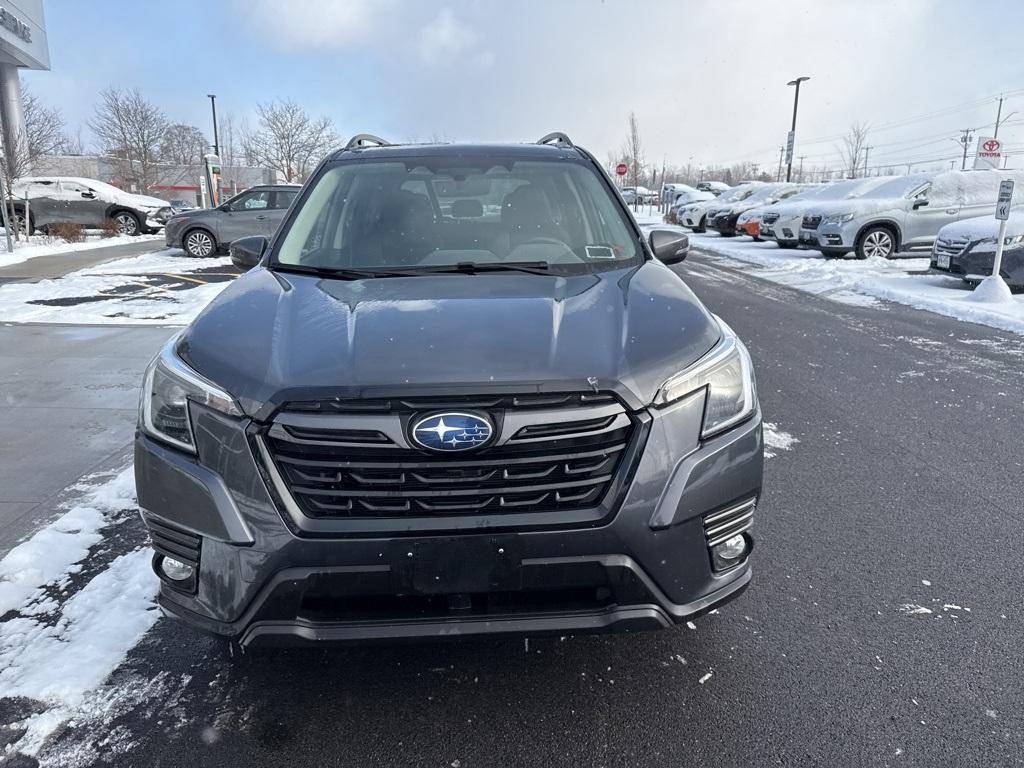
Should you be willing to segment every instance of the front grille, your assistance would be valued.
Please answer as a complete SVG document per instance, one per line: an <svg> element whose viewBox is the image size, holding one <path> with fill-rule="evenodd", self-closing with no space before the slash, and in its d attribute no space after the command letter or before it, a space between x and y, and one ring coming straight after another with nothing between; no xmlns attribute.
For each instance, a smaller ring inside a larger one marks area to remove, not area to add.
<svg viewBox="0 0 1024 768"><path fill-rule="evenodd" d="M935 254L939 254L953 256L957 256L964 252L968 244L968 238L938 238L935 242L933 250Z"/></svg>
<svg viewBox="0 0 1024 768"><path fill-rule="evenodd" d="M704 530L708 547L711 548L748 529L752 526L756 499L752 499L738 505L705 516L703 520Z"/></svg>
<svg viewBox="0 0 1024 768"><path fill-rule="evenodd" d="M311 410L304 404L287 406L261 437L283 485L303 515L313 518L395 518L536 513L590 509L605 502L636 428L633 420L611 395L574 395L483 398L370 401L334 401ZM498 436L494 445L476 451L445 454L412 448L406 437L409 424L421 415L445 409L482 411L492 416ZM360 440L359 434L372 435L372 439Z"/></svg>
<svg viewBox="0 0 1024 768"><path fill-rule="evenodd" d="M821 215L805 215L802 220L802 227L806 229L816 230L820 224L822 219Z"/></svg>

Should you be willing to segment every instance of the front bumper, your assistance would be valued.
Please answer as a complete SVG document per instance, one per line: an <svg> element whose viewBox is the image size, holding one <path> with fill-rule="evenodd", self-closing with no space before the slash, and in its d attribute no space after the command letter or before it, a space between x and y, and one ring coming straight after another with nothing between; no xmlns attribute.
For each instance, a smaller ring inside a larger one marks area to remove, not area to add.
<svg viewBox="0 0 1024 768"><path fill-rule="evenodd" d="M842 231L842 225L821 223L818 228L813 230L802 227L799 232L799 244L814 249L837 253L848 253L854 250L851 238Z"/></svg>
<svg viewBox="0 0 1024 768"><path fill-rule="evenodd" d="M698 433L705 397L701 392L655 414L620 506L609 519L574 527L482 528L464 532L408 530L387 534L315 536L296 530L266 481L243 424L197 406L195 412L199 459L185 455L139 434L135 442L138 498L158 551L188 542L186 556L196 559L198 578L185 590L161 582L160 604L165 613L210 633L237 639L244 644L426 638L487 634L612 631L665 627L707 611L743 592L752 575L747 561L722 574L712 570L703 518L710 514L751 504L760 494L763 459L760 414L727 433L702 443L683 436Z"/></svg>
<svg viewBox="0 0 1024 768"><path fill-rule="evenodd" d="M994 251L988 250L976 251L970 248L961 253L948 255L948 265L941 254L933 252L931 257L930 272L937 274L959 277L967 281L979 280L991 275L995 256ZM1009 286L1017 288L1024 288L1024 247L1006 247L1003 252L1000 274Z"/></svg>
<svg viewBox="0 0 1024 768"><path fill-rule="evenodd" d="M709 218L708 223L708 227L717 231L723 236L734 236L736 233L736 226L739 214L726 214L717 215L714 219Z"/></svg>

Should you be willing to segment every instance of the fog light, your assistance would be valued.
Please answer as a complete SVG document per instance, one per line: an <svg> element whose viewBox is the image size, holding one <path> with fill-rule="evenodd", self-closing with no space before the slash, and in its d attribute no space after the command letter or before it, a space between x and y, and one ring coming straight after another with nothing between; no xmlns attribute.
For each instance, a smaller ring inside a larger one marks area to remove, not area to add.
<svg viewBox="0 0 1024 768"><path fill-rule="evenodd" d="M160 563L160 568L163 574L169 579L173 581L186 581L192 578L194 574L194 567L172 558L164 557Z"/></svg>
<svg viewBox="0 0 1024 768"><path fill-rule="evenodd" d="M728 569L738 564L749 552L749 546L747 538L741 534L737 534L712 548L712 554L715 570L719 571Z"/></svg>

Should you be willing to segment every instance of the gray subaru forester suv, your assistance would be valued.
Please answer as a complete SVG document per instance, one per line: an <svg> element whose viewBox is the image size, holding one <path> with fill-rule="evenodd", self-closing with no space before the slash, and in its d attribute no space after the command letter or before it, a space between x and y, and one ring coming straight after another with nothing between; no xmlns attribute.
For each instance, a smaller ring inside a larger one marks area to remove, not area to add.
<svg viewBox="0 0 1024 768"><path fill-rule="evenodd" d="M749 354L730 328L710 313L668 265L686 257L687 238L677 230L655 230L644 236L595 158L559 133L527 145L394 145L363 135L322 161L274 236L241 239L231 247L234 261L251 267L162 349L145 374L135 448L138 497L152 539L164 613L243 646L267 644L665 628L703 613L739 595L750 581L751 524L763 481L761 419Z"/></svg>

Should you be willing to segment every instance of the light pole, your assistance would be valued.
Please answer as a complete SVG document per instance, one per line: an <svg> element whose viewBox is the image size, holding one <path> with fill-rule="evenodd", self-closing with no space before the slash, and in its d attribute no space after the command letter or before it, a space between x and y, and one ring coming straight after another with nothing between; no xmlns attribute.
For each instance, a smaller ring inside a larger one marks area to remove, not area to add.
<svg viewBox="0 0 1024 768"><path fill-rule="evenodd" d="M219 141L217 124L216 103L216 94L207 94L207 95L211 102L213 125L213 147L215 155L220 156L219 147Z"/></svg>
<svg viewBox="0 0 1024 768"><path fill-rule="evenodd" d="M795 86L794 102L790 140L795 143L795 134L797 115L800 86L801 83L810 79L808 76L801 76L787 83L790 86ZM791 145L787 161L787 166L786 181L790 182L791 178L792 164L792 147Z"/></svg>

